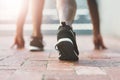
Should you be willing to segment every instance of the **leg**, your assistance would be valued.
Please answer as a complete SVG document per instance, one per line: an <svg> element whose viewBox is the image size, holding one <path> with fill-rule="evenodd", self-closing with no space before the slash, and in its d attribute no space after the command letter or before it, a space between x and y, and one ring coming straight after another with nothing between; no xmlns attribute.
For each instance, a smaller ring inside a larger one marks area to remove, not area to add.
<svg viewBox="0 0 120 80"><path fill-rule="evenodd" d="M31 49L30 47L31 51L34 50L43 50L42 38L41 27L42 19L42 15L44 4L44 0L32 0L32 14L33 26L33 30L32 37L33 39L30 43ZM33 49L33 47L34 47L34 48ZM35 48L36 47L38 48Z"/></svg>
<svg viewBox="0 0 120 80"><path fill-rule="evenodd" d="M44 0L32 0L32 13L33 27L33 31L32 36L39 37L41 38L42 37L41 30L42 17L42 13L44 5Z"/></svg>
<svg viewBox="0 0 120 80"><path fill-rule="evenodd" d="M75 16L76 10L76 4L75 0L57 0L57 9L60 22L61 24L61 22L65 22L67 25L71 26L73 22Z"/></svg>
<svg viewBox="0 0 120 80"><path fill-rule="evenodd" d="M90 12L93 25L93 28L94 40L95 49L106 49L106 47L104 45L102 37L100 31L100 22L99 18L98 7L96 1L97 0L87 0L89 8L89 10Z"/></svg>
<svg viewBox="0 0 120 80"><path fill-rule="evenodd" d="M57 0L57 8L60 21L61 25L59 28L57 35L57 41L58 41L56 45L56 47L59 51L60 56L59 59L62 60L72 61L76 61L78 60L78 56L79 52L78 51L75 37L75 33L73 32L72 27L71 27L75 16L76 10L76 4L75 0Z"/></svg>
<svg viewBox="0 0 120 80"><path fill-rule="evenodd" d="M24 44L23 33L23 28L25 21L28 10L29 0L25 0L24 2L23 0L23 5L21 9L21 11L18 18L17 22L16 26L17 24L16 34L14 44L13 46L16 45L18 49L24 48Z"/></svg>

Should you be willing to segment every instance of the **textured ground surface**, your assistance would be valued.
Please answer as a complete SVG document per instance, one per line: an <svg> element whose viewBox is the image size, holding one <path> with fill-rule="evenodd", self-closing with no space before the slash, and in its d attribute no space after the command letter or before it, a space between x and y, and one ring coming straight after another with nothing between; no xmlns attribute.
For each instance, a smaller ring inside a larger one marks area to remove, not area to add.
<svg viewBox="0 0 120 80"><path fill-rule="evenodd" d="M26 49L22 50L10 49L11 44L12 46L13 41L13 37L9 36L0 38L0 80L120 80L120 39L115 38L107 37L104 38L106 46L108 47L108 49L103 51L94 51L93 48L92 40L92 36L77 36L77 41L79 48L80 53L78 62L71 62L59 61L58 58L58 53L54 48L54 46L56 42L56 36L49 36L45 35L44 37L45 51L43 52L30 52L28 49L29 41L29 37L26 36L25 38L26 44Z"/></svg>

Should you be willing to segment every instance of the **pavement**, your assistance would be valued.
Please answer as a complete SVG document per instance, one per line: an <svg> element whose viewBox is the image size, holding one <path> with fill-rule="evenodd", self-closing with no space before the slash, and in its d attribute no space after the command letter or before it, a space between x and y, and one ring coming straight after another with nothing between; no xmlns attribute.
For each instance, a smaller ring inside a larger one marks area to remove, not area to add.
<svg viewBox="0 0 120 80"><path fill-rule="evenodd" d="M92 41L92 36L91 35L87 36L77 36L77 41L80 54L79 57L79 61L77 62L71 62L61 61L58 59L59 55L57 51L55 50L54 46L56 42L56 36L54 35L44 35L44 39L45 51L41 52L30 52L28 49L29 44L29 40L30 40L28 36L25 36L25 41L26 43L25 48L26 49L18 50L14 48L10 48L13 42L13 36L9 36L5 37L4 36L0 37L0 80L120 80L120 39L118 38L110 37L106 36L104 37L105 45L106 45L108 49L106 50L95 51L94 48Z"/></svg>

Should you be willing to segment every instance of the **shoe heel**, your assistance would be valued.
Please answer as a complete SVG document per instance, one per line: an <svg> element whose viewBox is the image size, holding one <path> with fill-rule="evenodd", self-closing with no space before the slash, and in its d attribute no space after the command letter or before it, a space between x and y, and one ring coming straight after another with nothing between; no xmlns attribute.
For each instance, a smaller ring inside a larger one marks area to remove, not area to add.
<svg viewBox="0 0 120 80"><path fill-rule="evenodd" d="M76 52L74 50L73 44L72 43L67 41L62 41L64 42L59 42L61 43L57 44L57 47L60 52L61 56L58 58L61 60L76 61L78 61L78 56Z"/></svg>

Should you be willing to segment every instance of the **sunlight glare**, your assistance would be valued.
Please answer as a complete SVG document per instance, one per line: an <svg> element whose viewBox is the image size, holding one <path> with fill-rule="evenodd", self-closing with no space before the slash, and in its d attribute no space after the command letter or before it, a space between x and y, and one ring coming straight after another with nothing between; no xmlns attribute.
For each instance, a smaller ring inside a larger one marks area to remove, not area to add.
<svg viewBox="0 0 120 80"><path fill-rule="evenodd" d="M10 15L13 17L17 16L19 14L20 10L20 9L22 6L22 1L24 0L0 0L0 9L2 12L1 14L0 12L0 16L2 16L6 15L6 18L10 17Z"/></svg>

